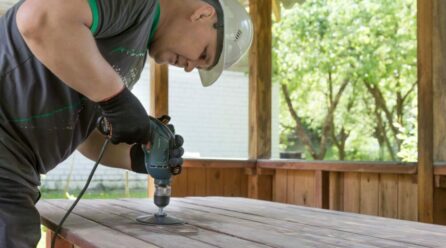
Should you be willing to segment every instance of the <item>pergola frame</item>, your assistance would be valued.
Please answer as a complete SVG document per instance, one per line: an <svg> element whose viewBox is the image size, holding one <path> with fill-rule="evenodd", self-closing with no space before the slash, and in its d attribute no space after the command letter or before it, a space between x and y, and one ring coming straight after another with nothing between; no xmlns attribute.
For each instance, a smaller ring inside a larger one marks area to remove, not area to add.
<svg viewBox="0 0 446 248"><path fill-rule="evenodd" d="M274 168L302 169L309 164L313 164L311 170L316 170L314 175L315 185L315 206L323 208L339 204L329 199L329 195L337 192L338 171L355 171L353 166L357 166L357 171L365 172L369 170L382 173L393 173L397 170L405 170L403 173L416 175L417 183L418 221L430 223L446 223L446 199L445 181L446 170L441 161L446 160L446 125L446 70L443 69L446 61L446 2L439 0L417 0L418 76L418 162L414 164L405 164L399 169L400 163L389 165L382 163L364 165L360 163L342 162L329 163L307 162L303 165L295 160L293 164L268 160L271 154L271 63L272 57L271 30L272 0L250 0L250 12L254 24L255 34L254 42L250 52L249 99L249 161L250 166L246 168L246 172L249 176L248 185L248 197L271 200ZM168 113L168 70L166 65L155 65L152 71L151 114L159 115ZM193 159L188 166L192 167L196 166L202 168L204 163ZM219 161L206 161L207 165L218 167ZM257 166L252 166L253 160Z"/></svg>

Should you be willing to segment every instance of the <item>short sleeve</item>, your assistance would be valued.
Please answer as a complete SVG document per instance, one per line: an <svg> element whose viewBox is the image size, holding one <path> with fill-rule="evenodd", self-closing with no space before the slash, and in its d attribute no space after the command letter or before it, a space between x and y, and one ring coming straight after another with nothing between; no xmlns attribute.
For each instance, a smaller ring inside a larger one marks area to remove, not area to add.
<svg viewBox="0 0 446 248"><path fill-rule="evenodd" d="M157 0L89 0L89 4L92 12L93 20L90 29L93 34L96 38L102 38L111 37L123 32L144 21L144 19L149 17L155 7Z"/></svg>

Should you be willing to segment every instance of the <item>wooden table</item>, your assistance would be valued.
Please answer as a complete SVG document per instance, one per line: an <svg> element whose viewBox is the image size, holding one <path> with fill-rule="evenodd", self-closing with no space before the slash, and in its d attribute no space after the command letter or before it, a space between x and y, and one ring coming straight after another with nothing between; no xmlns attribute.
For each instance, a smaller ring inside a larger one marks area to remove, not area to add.
<svg viewBox="0 0 446 248"><path fill-rule="evenodd" d="M317 209L243 198L207 197L171 198L171 204L166 208L167 213L189 223L182 226L148 226L137 223L135 218L141 215L155 212L157 210L150 199L82 200L65 223L62 233L64 239L78 247L176 247L231 247L350 247L446 247L446 227L442 226L362 215ZM53 230L67 209L72 204L72 200L43 200L37 204L44 225Z"/></svg>

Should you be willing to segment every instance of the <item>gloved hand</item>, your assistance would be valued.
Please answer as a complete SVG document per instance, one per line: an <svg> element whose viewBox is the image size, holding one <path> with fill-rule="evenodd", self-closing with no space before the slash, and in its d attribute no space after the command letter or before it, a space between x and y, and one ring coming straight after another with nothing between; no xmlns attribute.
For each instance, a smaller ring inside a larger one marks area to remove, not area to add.
<svg viewBox="0 0 446 248"><path fill-rule="evenodd" d="M124 86L121 92L109 99L98 103L102 110L102 115L106 120L110 126L110 132L108 135L113 144L123 143L132 144L136 143L145 144L149 143L150 133L150 119L140 101Z"/></svg>
<svg viewBox="0 0 446 248"><path fill-rule="evenodd" d="M150 143L151 147L158 147L159 136L166 137L171 137L174 145L170 148L169 153L169 162L170 170L173 175L177 175L181 173L183 161L182 156L184 154L184 150L182 146L184 141L181 135L170 136L170 133L175 133L174 126L170 124L166 125L166 124L171 118L167 116L163 116L157 119L149 116L151 120L151 136ZM148 174L145 164L145 156L144 145L136 144L131 147L130 151L131 165L133 171L140 173Z"/></svg>

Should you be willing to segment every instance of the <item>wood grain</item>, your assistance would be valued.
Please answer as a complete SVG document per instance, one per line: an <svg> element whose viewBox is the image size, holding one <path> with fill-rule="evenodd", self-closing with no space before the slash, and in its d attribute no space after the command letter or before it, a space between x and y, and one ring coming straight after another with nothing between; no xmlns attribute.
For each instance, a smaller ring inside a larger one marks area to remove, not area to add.
<svg viewBox="0 0 446 248"><path fill-rule="evenodd" d="M150 114L155 117L159 117L163 115L168 115L169 113L168 101L169 97L168 93L169 91L168 69L168 65L160 65L155 63L153 59L150 59Z"/></svg>
<svg viewBox="0 0 446 248"><path fill-rule="evenodd" d="M343 201L344 211L358 213L360 212L360 192L361 194L360 187L361 177L360 173L345 173L343 179L344 184L343 189L344 187Z"/></svg>
<svg viewBox="0 0 446 248"><path fill-rule="evenodd" d="M360 180L360 213L363 214L373 215L377 216L379 213L379 174L373 173L361 173Z"/></svg>
<svg viewBox="0 0 446 248"><path fill-rule="evenodd" d="M433 19L434 13L433 5L435 0L417 0L418 16L417 15L418 64L418 205L418 219L423 222L432 223L434 219L433 215L434 207L433 199L434 195L433 190L433 141L434 137L433 132L434 128L433 121L433 56L434 52L433 47L433 42L434 36L433 31L434 23Z"/></svg>
<svg viewBox="0 0 446 248"><path fill-rule="evenodd" d="M287 199L287 170L277 170L275 176L275 178L273 190L273 201L279 202L286 203Z"/></svg>
<svg viewBox="0 0 446 248"><path fill-rule="evenodd" d="M188 195L193 196L205 196L206 194L206 187L207 175L206 170L205 170L198 168L190 168L188 169L187 180L187 187Z"/></svg>
<svg viewBox="0 0 446 248"><path fill-rule="evenodd" d="M254 28L254 38L249 56L249 144L249 159L270 158L271 154L271 115L272 63L272 22L271 18L272 12L272 5L271 0L250 0L249 5L250 13Z"/></svg>
<svg viewBox="0 0 446 248"><path fill-rule="evenodd" d="M177 197L179 197L190 196L188 192L188 173L189 169L187 168L183 168L181 174L173 177L172 184L172 196Z"/></svg>
<svg viewBox="0 0 446 248"><path fill-rule="evenodd" d="M416 176L406 175L399 175L398 178L398 218L405 220L418 221L417 196L417 191Z"/></svg>
<svg viewBox="0 0 446 248"><path fill-rule="evenodd" d="M118 239L115 237L120 237L120 232L106 226L97 224L97 222L82 217L76 214L71 214L64 223L64 227L71 227L69 231L67 228L62 228L60 235L62 235L65 240L71 243L84 248L97 248L106 247L111 248L134 247L156 247L147 242L143 242L131 236L124 236ZM49 228L50 230L54 230L62 217L65 213L67 211L53 202L52 203L45 201L39 201L37 207L42 217L42 224ZM65 200L64 202L67 206L71 205L72 201ZM64 241L63 245L67 245Z"/></svg>
<svg viewBox="0 0 446 248"><path fill-rule="evenodd" d="M186 158L184 161L183 167L186 168L241 168L255 168L256 164L255 160L248 160L226 159L206 159L208 158L197 159Z"/></svg>
<svg viewBox="0 0 446 248"><path fill-rule="evenodd" d="M206 196L221 196L225 193L223 188L225 183L223 178L223 174L222 173L223 169L213 168L210 168L206 169Z"/></svg>
<svg viewBox="0 0 446 248"><path fill-rule="evenodd" d="M305 206L315 206L315 183L314 176L315 172L307 171L296 171L294 174L294 188L293 192L294 196L293 196L295 201L294 204Z"/></svg>
<svg viewBox="0 0 446 248"><path fill-rule="evenodd" d="M330 173L329 180L329 209L333 210L337 210L340 211L344 209L343 203L344 193L344 188L343 173L337 172L328 172Z"/></svg>
<svg viewBox="0 0 446 248"><path fill-rule="evenodd" d="M259 168L284 169L291 170L317 170L326 171L349 172L377 173L400 174L416 174L417 170L416 167L416 163L387 162L369 162L347 161L316 161L294 160L265 160L257 160L256 166Z"/></svg>
<svg viewBox="0 0 446 248"><path fill-rule="evenodd" d="M444 232L445 227L436 225L432 225L372 216L341 212L298 206L293 206L270 202L249 200L249 202L257 202L256 204L248 203L246 199L238 198L227 199L218 197L214 198L207 198L194 198L178 199L182 201L188 201L192 204L204 205L211 207L219 205L219 209L229 210L237 213L248 214L254 216L258 215L274 219L284 220L295 223L299 223L314 227L319 230L328 229L342 230L351 233L375 237L385 237L386 240L392 240L402 242L409 246L426 246L439 247L443 246ZM387 246L375 246L378 247L389 247Z"/></svg>
<svg viewBox="0 0 446 248"><path fill-rule="evenodd" d="M287 188L287 192L286 203L293 204L298 204L297 200L297 196L296 196L294 187L295 179L295 175L296 175L300 172L296 171L288 171L287 174L286 180Z"/></svg>
<svg viewBox="0 0 446 248"><path fill-rule="evenodd" d="M80 247L222 247L338 247L443 247L446 242L446 227L406 221L305 207L243 198L225 197L190 197L171 199L171 203L166 209L167 214L184 220L188 224L180 226L155 226L136 224L136 217L155 212L156 208L152 201L143 199L82 200L68 219L62 231L62 236L68 241ZM37 204L44 224L51 230L73 202L68 200L44 200Z"/></svg>
<svg viewBox="0 0 446 248"><path fill-rule="evenodd" d="M221 171L223 183L222 189L223 187L223 196L242 196L242 188L243 186L242 181L242 177L246 177L243 170L241 169L223 169Z"/></svg>
<svg viewBox="0 0 446 248"><path fill-rule="evenodd" d="M446 1L436 0L433 6L433 49L432 55L433 57L433 89L432 87L433 113L433 157L433 161L445 161L446 159L446 105L446 72L445 68L446 60ZM440 224L446 224L446 197L446 189L435 187L433 190L433 223Z"/></svg>
<svg viewBox="0 0 446 248"><path fill-rule="evenodd" d="M380 174L379 200L379 216L387 217L392 218L398 218L398 175L392 174Z"/></svg>

